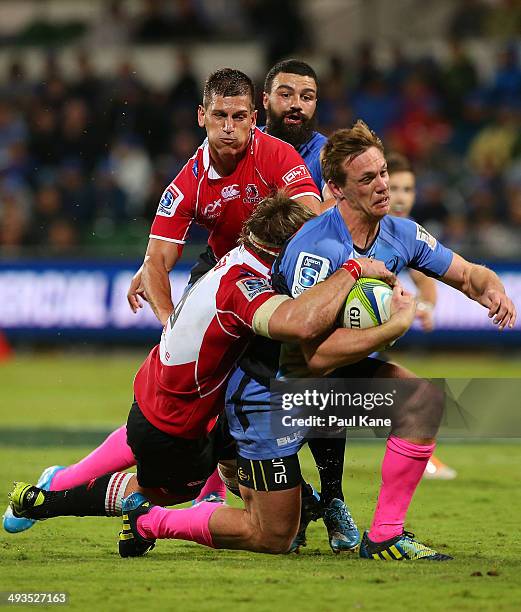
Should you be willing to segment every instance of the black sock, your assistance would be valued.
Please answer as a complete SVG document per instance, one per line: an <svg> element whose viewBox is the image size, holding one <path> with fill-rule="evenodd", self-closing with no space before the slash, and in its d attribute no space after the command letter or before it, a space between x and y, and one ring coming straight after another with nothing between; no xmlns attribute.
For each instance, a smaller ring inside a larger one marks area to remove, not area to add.
<svg viewBox="0 0 521 612"><path fill-rule="evenodd" d="M62 491L41 491L44 495L44 499L43 503L28 509L24 516L35 519L50 518L61 516L109 516L105 508L105 503L107 487L113 474L108 474L93 480L86 484Z"/></svg>
<svg viewBox="0 0 521 612"><path fill-rule="evenodd" d="M324 506L328 506L333 498L344 500L342 485L344 458L346 441L344 436L343 438L315 438L308 440L308 445L318 468L321 486L321 500Z"/></svg>

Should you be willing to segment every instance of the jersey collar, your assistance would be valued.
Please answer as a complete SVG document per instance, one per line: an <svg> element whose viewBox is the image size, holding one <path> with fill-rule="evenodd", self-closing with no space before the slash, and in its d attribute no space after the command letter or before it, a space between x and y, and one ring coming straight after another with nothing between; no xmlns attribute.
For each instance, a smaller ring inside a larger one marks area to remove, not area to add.
<svg viewBox="0 0 521 612"><path fill-rule="evenodd" d="M244 263L248 265L263 276L268 277L271 269L271 265L266 264L261 258L247 247L242 245L240 248L243 252Z"/></svg>
<svg viewBox="0 0 521 612"><path fill-rule="evenodd" d="M378 230L374 238L368 247L364 249L357 247L354 243L353 238L336 204L332 209L335 216L336 221L340 231L348 240L352 245L354 251L361 256L365 256L369 253L376 242L379 236L381 229L382 221L379 222Z"/></svg>

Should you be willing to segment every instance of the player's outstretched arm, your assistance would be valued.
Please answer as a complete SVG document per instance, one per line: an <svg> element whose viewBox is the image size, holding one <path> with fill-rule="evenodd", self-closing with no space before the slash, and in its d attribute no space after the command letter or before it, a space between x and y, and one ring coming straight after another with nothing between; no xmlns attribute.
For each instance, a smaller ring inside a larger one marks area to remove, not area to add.
<svg viewBox="0 0 521 612"><path fill-rule="evenodd" d="M433 311L436 304L437 296L436 283L434 279L425 275L417 270L409 270L410 276L417 290L416 301L417 299L417 306L416 315L419 320L424 332L429 332L434 329L434 322Z"/></svg>
<svg viewBox="0 0 521 612"><path fill-rule="evenodd" d="M304 342L300 344L309 369L315 376L322 376L334 369L357 362L399 338L408 330L414 320L415 312L415 298L398 284L393 290L390 319L382 325L366 329L336 329L325 337L313 342Z"/></svg>
<svg viewBox="0 0 521 612"><path fill-rule="evenodd" d="M164 326L174 308L171 296L171 291L168 273L175 265L179 258L180 254L178 246L176 243L150 238L142 267L142 275L141 280L144 294L154 313Z"/></svg>
<svg viewBox="0 0 521 612"><path fill-rule="evenodd" d="M496 273L486 267L469 262L455 253L452 261L442 280L447 284L454 287L489 310L488 316L493 319L493 323L497 325L499 330L503 330L507 326L513 329L516 319L516 308L511 299L507 296L505 289Z"/></svg>
<svg viewBox="0 0 521 612"><path fill-rule="evenodd" d="M354 260L349 260L338 270L326 280L307 290L296 298L281 301L273 312L269 314L269 319L265 317L269 337L284 342L294 342L311 341L322 335L334 325L349 292L358 278L362 277L369 277L378 278L393 286L396 282L396 276L386 268L383 262L367 258L361 258ZM257 321L263 316L261 309L258 314Z"/></svg>

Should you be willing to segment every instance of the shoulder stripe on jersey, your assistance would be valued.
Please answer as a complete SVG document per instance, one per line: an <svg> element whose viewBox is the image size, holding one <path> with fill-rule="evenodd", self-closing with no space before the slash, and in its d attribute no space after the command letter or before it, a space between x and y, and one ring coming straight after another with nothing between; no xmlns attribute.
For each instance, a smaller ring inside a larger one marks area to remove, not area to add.
<svg viewBox="0 0 521 612"><path fill-rule="evenodd" d="M186 239L192 224L194 220L193 216L190 220L190 221L187 226L186 230L183 236L182 243L186 243Z"/></svg>
<svg viewBox="0 0 521 612"><path fill-rule="evenodd" d="M297 194L290 197L290 199L296 199L300 197L307 196L312 196L319 200L320 202L322 201L320 197L317 193L313 192L304 192Z"/></svg>
<svg viewBox="0 0 521 612"><path fill-rule="evenodd" d="M229 375L233 368L233 367L228 370L225 374L223 378L211 389L207 391L203 392L203 391L199 382L197 374L197 368L198 362L197 360L195 371L195 377L197 388L198 393L200 398L206 397L211 394L223 385L223 383L227 381Z"/></svg>
<svg viewBox="0 0 521 612"><path fill-rule="evenodd" d="M217 310L217 314L216 318L222 330L228 335L235 338L240 338L240 335L236 334L234 334L225 329L225 328L220 319L221 310Z"/></svg>
<svg viewBox="0 0 521 612"><path fill-rule="evenodd" d="M236 318L247 327L251 329L253 327L246 322L238 315L234 312L232 311L228 311L217 309L217 313L228 314L230 314Z"/></svg>
<svg viewBox="0 0 521 612"><path fill-rule="evenodd" d="M169 242L180 244L185 244L186 241L184 240L173 239L164 237L158 235L154 235L150 234L148 238L152 238L164 241Z"/></svg>
<svg viewBox="0 0 521 612"><path fill-rule="evenodd" d="M195 209L194 213L194 217L197 217L197 215L199 204L199 198L200 190L202 183L202 182L206 175L206 168L204 168L200 179L198 183L196 195Z"/></svg>
<svg viewBox="0 0 521 612"><path fill-rule="evenodd" d="M258 175L260 179L265 185L265 186L269 188L269 185L263 177L257 167L255 167L255 171Z"/></svg>

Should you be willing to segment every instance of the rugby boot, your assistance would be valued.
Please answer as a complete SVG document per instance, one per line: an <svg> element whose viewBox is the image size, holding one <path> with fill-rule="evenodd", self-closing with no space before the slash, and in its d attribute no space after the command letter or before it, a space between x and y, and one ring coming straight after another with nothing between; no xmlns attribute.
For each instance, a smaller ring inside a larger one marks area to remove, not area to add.
<svg viewBox="0 0 521 612"><path fill-rule="evenodd" d="M406 531L405 530L402 534L381 542L372 542L368 536L368 532L364 533L360 549L360 557L367 559L384 560L414 560L421 559L435 561L446 561L454 559L451 556L440 553L429 547L417 541L414 534Z"/></svg>
<svg viewBox="0 0 521 612"><path fill-rule="evenodd" d="M3 516L3 526L5 530L10 533L19 533L31 528L35 524L35 520L30 518L18 517L14 515L10 505L8 505ZM65 468L61 466L50 466L43 471L35 486L45 491L49 491L54 475L61 470Z"/></svg>
<svg viewBox="0 0 521 612"><path fill-rule="evenodd" d="M360 544L360 533L347 506L344 501L336 498L330 502L329 506L325 509L323 519L328 532L330 546L334 553L347 552L357 552Z"/></svg>
<svg viewBox="0 0 521 612"><path fill-rule="evenodd" d="M138 517L148 513L153 506L141 493L135 492L128 496L122 500L122 508L123 528L119 535L119 553L121 557L135 557L144 555L155 547L155 539L150 540L140 535L137 528L137 521Z"/></svg>

